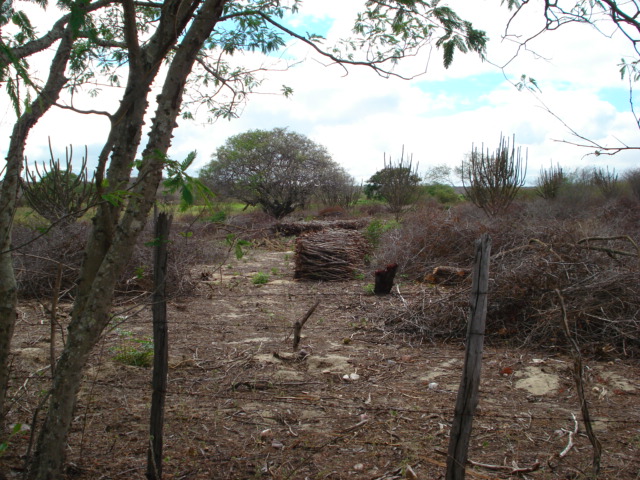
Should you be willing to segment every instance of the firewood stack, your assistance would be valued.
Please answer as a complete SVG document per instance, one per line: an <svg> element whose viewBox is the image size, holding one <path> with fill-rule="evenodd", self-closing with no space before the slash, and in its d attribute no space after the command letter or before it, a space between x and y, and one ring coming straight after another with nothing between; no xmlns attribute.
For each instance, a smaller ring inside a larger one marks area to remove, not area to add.
<svg viewBox="0 0 640 480"><path fill-rule="evenodd" d="M355 230L337 229L326 229L318 232L310 232L299 236L296 242L295 265L295 271L294 278L309 280L340 281L353 279L356 274L361 271L364 266L364 259L369 250L369 245L361 233Z"/></svg>

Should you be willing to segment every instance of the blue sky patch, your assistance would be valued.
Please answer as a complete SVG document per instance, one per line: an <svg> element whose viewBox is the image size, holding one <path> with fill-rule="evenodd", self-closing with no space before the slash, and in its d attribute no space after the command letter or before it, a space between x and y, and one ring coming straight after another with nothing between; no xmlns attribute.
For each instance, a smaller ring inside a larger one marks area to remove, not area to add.
<svg viewBox="0 0 640 480"><path fill-rule="evenodd" d="M417 83L418 88L434 97L443 96L449 97L453 99L453 108L450 109L450 113L473 110L490 104L486 96L490 92L497 89L506 81L502 74L489 73L461 78L438 81L426 80ZM437 112L439 115L443 112Z"/></svg>
<svg viewBox="0 0 640 480"><path fill-rule="evenodd" d="M320 18L307 15L303 15L299 13L294 15L285 15L283 19L275 19L281 22L285 27L295 32L303 35L310 34L315 34L325 37L334 23L334 19L327 17Z"/></svg>
<svg viewBox="0 0 640 480"><path fill-rule="evenodd" d="M627 88L611 87L609 88L603 88L598 91L598 96L603 100L613 105L617 111L625 112L630 111L629 91ZM634 103L638 106L637 99Z"/></svg>

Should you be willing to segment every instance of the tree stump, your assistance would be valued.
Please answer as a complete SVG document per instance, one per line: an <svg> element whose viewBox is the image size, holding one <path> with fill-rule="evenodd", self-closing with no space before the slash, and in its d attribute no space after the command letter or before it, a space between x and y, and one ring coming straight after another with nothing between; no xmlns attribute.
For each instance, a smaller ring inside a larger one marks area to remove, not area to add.
<svg viewBox="0 0 640 480"><path fill-rule="evenodd" d="M374 292L376 295L387 294L391 293L392 288L394 279L398 266L396 263L387 265L384 269L377 270L375 273L375 281Z"/></svg>

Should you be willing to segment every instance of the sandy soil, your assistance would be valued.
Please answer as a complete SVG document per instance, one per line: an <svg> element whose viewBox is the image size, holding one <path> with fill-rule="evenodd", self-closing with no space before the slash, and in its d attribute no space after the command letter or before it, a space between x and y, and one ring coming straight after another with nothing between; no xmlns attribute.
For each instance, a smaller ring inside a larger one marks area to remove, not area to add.
<svg viewBox="0 0 640 480"><path fill-rule="evenodd" d="M243 260L233 261L218 271L206 265L197 271L203 280L197 297L172 302L169 307L171 354L165 422L164 479L355 479L444 478L448 437L464 354L464 345L423 343L420 339L394 334L372 320L381 309L400 301L399 296L377 297L365 294L366 279L340 283L293 282L293 253L285 251L252 250ZM584 432L572 374L572 359L542 352L486 346L482 370L481 399L472 435L468 478L513 478L554 479L585 478L591 467L593 450ZM88 365L68 450L68 479L144 479L147 451L151 369L116 362L116 352L143 350L152 336L149 309L128 303L120 306L112 328ZM601 478L640 479L640 365L612 358L608 362L586 361L587 394L595 430L603 446ZM13 403L9 421L24 424L0 459L0 466L8 479L21 475L34 414L48 384L49 328L41 305L23 305L14 344ZM318 299L321 303L304 328L300 352L292 351L292 326ZM417 298L423 286L400 285L404 297ZM268 283L261 286L251 283L257 271L270 275Z"/></svg>

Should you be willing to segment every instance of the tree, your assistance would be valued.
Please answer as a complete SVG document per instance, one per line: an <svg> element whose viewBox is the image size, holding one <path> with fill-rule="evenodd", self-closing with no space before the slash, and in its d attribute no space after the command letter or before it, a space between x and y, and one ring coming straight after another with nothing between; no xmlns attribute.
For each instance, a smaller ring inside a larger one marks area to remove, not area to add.
<svg viewBox="0 0 640 480"><path fill-rule="evenodd" d="M390 156L388 164L385 153L384 160L384 168L375 173L365 184L364 191L368 198L374 198L381 199L387 202L394 213L398 216L403 208L416 202L419 198L421 194L420 186L422 179L417 173L418 165L413 167L412 155L407 161L404 157L404 146L400 158L397 162L392 161Z"/></svg>
<svg viewBox="0 0 640 480"><path fill-rule="evenodd" d="M322 180L340 168L331 158L326 149L302 135L279 128L270 131L254 130L231 137L213 154L211 163L200 172L201 179L227 195L238 199L252 206L260 206L263 211L279 219L306 205L316 190L320 187Z"/></svg>
<svg viewBox="0 0 640 480"><path fill-rule="evenodd" d="M520 188L524 185L526 174L526 156L523 163L520 147L516 150L514 137L512 146L507 138L501 136L499 145L494 154L490 154L488 149L484 152L484 144L480 150L474 147L467 162L462 162L461 177L466 197L489 216L497 215L504 212L512 202Z"/></svg>
<svg viewBox="0 0 640 480"><path fill-rule="evenodd" d="M443 51L445 66L450 65L455 51L484 53L485 36L449 9L418 0L395 0L386 4L367 2L356 23L355 37L341 44L350 51L340 54L340 47L325 51L321 49L321 37L294 33L279 21L287 12L296 13L298 2L287 8L275 0L239 2L228 0L171 0L141 4L132 0L111 1L60 0L67 12L43 35L37 38L26 16L13 12L9 1L0 3L0 24L14 17L21 31L9 39L2 30L0 49L0 81L5 83L18 115L6 160L7 164L0 194L0 395L4 401L8 367L8 353L15 320L17 296L11 261L10 236L27 133L52 105L58 104L63 87L77 89L85 81L104 73L107 81L120 82L117 67L128 65L122 98L112 112L79 111L71 105L60 105L85 114L103 114L111 125L94 174L98 203L77 287L65 347L57 363L47 411L26 476L31 479L59 479L68 434L86 360L109 321L115 282L125 267L155 199L164 168L174 164L166 157L173 131L187 91L209 108L212 116L232 117L256 83L251 70L231 68L226 59L238 50L257 50L267 55L284 44L284 34L308 44L325 57L344 66L364 65L385 76L394 75L392 68L404 56L416 54L433 40ZM58 41L49 76L43 86L31 77L26 59L32 54L46 49ZM161 88L145 148L136 161L152 85L156 80ZM36 97L23 112L21 94L27 87ZM232 93L230 102L216 103L216 92L225 88ZM131 186L132 168L137 168L137 181ZM189 78L200 78L198 85L189 84ZM162 67L167 71L163 80L158 78ZM107 8L108 12L97 14L99 8Z"/></svg>
<svg viewBox="0 0 640 480"><path fill-rule="evenodd" d="M59 3L69 11L56 23L48 33L37 38L24 12L15 12L10 2L1 2L0 7L0 28L11 21L18 26L18 30L13 37L0 36L0 81L6 84L5 90L12 102L17 118L11 135L0 193L0 436L4 425L5 404L9 375L9 352L16 319L17 289L10 246L13 220L17 205L26 139L30 131L43 115L57 102L61 92L67 81L66 70L73 53L72 47L76 39L92 27L86 16L90 12L104 6L109 2L100 1L89 4L83 1L64 1ZM49 74L44 84L36 88L27 71L28 65L25 58L50 46L57 40L58 44L52 59ZM20 98L20 82L35 91L33 101L30 95Z"/></svg>
<svg viewBox="0 0 640 480"><path fill-rule="evenodd" d="M445 164L441 164L439 165L435 165L428 168L424 176L425 182L428 184L435 184L448 185L453 186L453 181L452 183L451 177L453 170L449 165Z"/></svg>
<svg viewBox="0 0 640 480"><path fill-rule="evenodd" d="M357 184L355 178L346 172L342 167L336 166L336 168L328 169L322 174L317 187L314 192L314 196L319 202L328 207L337 206L347 208L355 205L359 199L362 193L362 186Z"/></svg>

